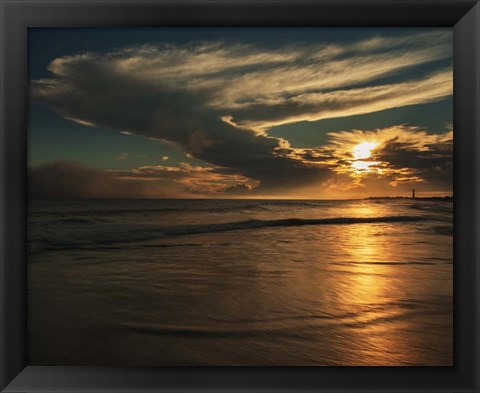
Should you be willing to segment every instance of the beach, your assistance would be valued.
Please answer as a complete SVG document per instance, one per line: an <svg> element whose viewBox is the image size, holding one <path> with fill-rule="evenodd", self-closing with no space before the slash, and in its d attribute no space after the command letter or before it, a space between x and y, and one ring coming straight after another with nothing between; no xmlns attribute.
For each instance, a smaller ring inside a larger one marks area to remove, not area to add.
<svg viewBox="0 0 480 393"><path fill-rule="evenodd" d="M28 309L29 365L221 366L453 366L453 204L451 200L393 199L361 200L161 200L105 200L45 199L31 200L29 208Z"/></svg>

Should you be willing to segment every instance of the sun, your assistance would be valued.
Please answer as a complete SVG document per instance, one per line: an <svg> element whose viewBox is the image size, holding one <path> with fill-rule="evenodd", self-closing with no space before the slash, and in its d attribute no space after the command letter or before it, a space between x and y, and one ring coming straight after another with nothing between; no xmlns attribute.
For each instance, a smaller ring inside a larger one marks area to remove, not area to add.
<svg viewBox="0 0 480 393"><path fill-rule="evenodd" d="M371 152L374 148L378 146L378 143L372 142L363 142L361 143L356 145L353 149L353 156L355 160L359 160L368 158L371 156Z"/></svg>
<svg viewBox="0 0 480 393"><path fill-rule="evenodd" d="M371 167L379 164L379 162L366 160L372 156L372 150L378 146L378 143L369 141L360 143L354 146L353 151L353 157L355 159L351 162L351 166L355 172L355 173L359 174L364 173L371 172L374 170Z"/></svg>

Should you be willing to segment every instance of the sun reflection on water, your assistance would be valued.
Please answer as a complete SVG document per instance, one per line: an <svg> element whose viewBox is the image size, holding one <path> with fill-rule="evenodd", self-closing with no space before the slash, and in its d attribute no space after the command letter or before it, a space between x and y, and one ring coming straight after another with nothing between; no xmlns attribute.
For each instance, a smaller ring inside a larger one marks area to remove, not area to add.
<svg viewBox="0 0 480 393"><path fill-rule="evenodd" d="M381 262L389 253L393 257L396 253L396 243L391 240L387 242L382 234L382 224L361 224L344 228L342 235L346 244L350 244L348 251L348 260L339 267L345 273L338 294L339 308L348 309L353 317L348 322L348 333L358 345L358 364L386 364L398 362L409 364L409 351L405 346L409 344L402 338L401 330L408 328L409 320L402 317L406 310L402 308L402 293L398 291L398 281L403 279L398 267L393 264ZM374 205L362 206L362 214L369 216L378 215L382 208Z"/></svg>

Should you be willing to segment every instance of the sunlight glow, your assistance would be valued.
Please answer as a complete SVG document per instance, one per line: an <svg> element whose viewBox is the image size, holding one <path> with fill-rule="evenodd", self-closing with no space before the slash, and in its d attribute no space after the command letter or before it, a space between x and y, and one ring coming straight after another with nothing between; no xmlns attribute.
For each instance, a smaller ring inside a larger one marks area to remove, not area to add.
<svg viewBox="0 0 480 393"><path fill-rule="evenodd" d="M353 155L356 160L369 158L371 155L371 150L378 146L378 143L374 142L364 142L355 146L353 150Z"/></svg>
<svg viewBox="0 0 480 393"><path fill-rule="evenodd" d="M373 161L354 161L352 164L352 168L353 168L357 171L370 171L372 170L371 166L379 164L379 162Z"/></svg>
<svg viewBox="0 0 480 393"><path fill-rule="evenodd" d="M367 141L361 143L354 146L353 151L353 156L355 161L351 162L351 166L357 173L366 172L371 172L376 168L371 168L371 167L379 164L381 162L375 161L364 161L372 156L372 150L379 145L377 142Z"/></svg>

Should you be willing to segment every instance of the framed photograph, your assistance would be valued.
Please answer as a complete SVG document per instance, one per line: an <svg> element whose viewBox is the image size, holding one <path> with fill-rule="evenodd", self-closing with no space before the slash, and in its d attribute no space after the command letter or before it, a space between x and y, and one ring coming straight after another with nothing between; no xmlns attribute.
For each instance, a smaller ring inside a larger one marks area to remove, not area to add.
<svg viewBox="0 0 480 393"><path fill-rule="evenodd" d="M320 1L316 2L162 1L2 1L1 160L1 392L286 391L406 391L479 392L479 267L480 5L475 1Z"/></svg>

